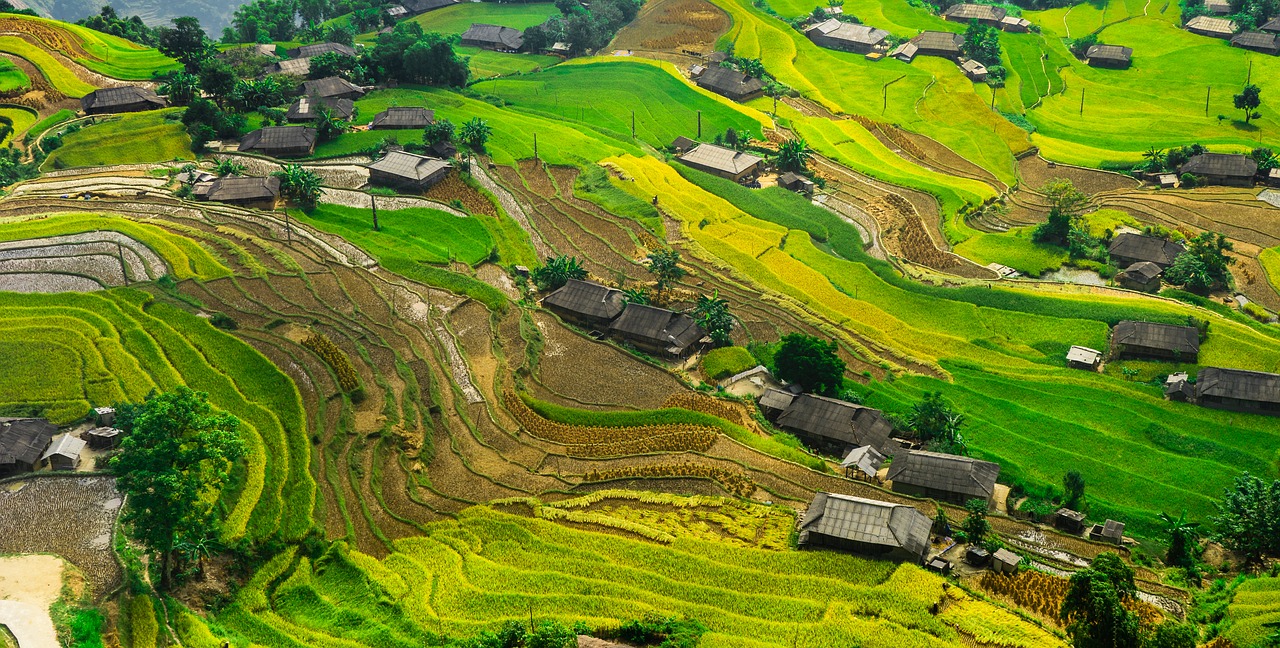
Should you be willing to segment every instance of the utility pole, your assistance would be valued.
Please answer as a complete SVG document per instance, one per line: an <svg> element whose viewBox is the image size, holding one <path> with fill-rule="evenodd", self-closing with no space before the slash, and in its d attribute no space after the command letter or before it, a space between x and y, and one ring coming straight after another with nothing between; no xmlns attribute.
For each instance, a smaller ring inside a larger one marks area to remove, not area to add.
<svg viewBox="0 0 1280 648"><path fill-rule="evenodd" d="M1205 108L1205 116L1207 117L1209 114L1209 106L1210 100L1211 86L1207 86Z"/></svg>
<svg viewBox="0 0 1280 648"><path fill-rule="evenodd" d="M1248 63L1248 68L1246 84L1247 86L1251 82L1252 58L1249 58Z"/></svg>
<svg viewBox="0 0 1280 648"><path fill-rule="evenodd" d="M533 149L535 161L539 160L537 139L536 131L533 135Z"/></svg>
<svg viewBox="0 0 1280 648"><path fill-rule="evenodd" d="M121 269L125 284L127 286L130 282L129 271L123 255L122 244L118 241L116 241L117 245L117 250L119 261L121 265Z"/></svg>
<svg viewBox="0 0 1280 648"><path fill-rule="evenodd" d="M631 112L631 134L634 140L636 136L636 131L635 112L633 109Z"/></svg>
<svg viewBox="0 0 1280 648"><path fill-rule="evenodd" d="M1079 110L1079 114L1082 115L1084 106L1085 98L1085 88L1082 87L1081 101Z"/></svg>
<svg viewBox="0 0 1280 648"><path fill-rule="evenodd" d="M697 110L697 135L698 139L702 139L702 127L701 110Z"/></svg>
<svg viewBox="0 0 1280 648"><path fill-rule="evenodd" d="M376 197L374 194L370 194L371 202L373 225L374 231L380 231L378 221L376 202Z"/></svg>
<svg viewBox="0 0 1280 648"><path fill-rule="evenodd" d="M882 85L882 116L887 109L887 88L888 84Z"/></svg>
<svg viewBox="0 0 1280 648"><path fill-rule="evenodd" d="M992 89L991 110L995 111L994 110L994 107L996 99L996 92L994 88Z"/></svg>

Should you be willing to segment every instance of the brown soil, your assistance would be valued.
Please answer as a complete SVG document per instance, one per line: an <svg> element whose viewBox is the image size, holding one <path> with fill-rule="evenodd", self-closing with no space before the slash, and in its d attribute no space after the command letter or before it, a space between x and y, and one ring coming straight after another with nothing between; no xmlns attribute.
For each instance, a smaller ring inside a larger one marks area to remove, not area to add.
<svg viewBox="0 0 1280 648"><path fill-rule="evenodd" d="M497 211L493 203L484 195L468 184L456 173L449 173L444 180L434 185L426 191L425 197L452 205L454 200L461 202L464 210L473 215L497 216Z"/></svg>
<svg viewBox="0 0 1280 648"><path fill-rule="evenodd" d="M706 0L653 0L644 5L636 19L619 31L609 49L649 50L677 52L688 51L706 53L711 51L717 38L731 27L730 17L722 10Z"/></svg>

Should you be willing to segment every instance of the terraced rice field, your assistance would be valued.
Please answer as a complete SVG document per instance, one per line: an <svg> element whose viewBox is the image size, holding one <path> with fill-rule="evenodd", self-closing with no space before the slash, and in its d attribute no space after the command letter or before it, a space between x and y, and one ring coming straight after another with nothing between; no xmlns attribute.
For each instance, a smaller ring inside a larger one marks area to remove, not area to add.
<svg viewBox="0 0 1280 648"><path fill-rule="evenodd" d="M57 51L95 72L113 78L125 80L150 80L158 73L171 71L179 67L176 61L163 55L156 49L145 47L115 36L95 31L78 25L18 14L6 14L0 20L0 32L27 34L46 49ZM4 45L0 45L0 51L9 51Z"/></svg>
<svg viewBox="0 0 1280 648"><path fill-rule="evenodd" d="M35 66L57 91L69 97L78 98L96 89L93 85L83 81L72 71L42 47L34 44L23 38L11 35L1 35L0 40L0 51L25 59Z"/></svg>
<svg viewBox="0 0 1280 648"><path fill-rule="evenodd" d="M79 130L64 137L62 146L49 155L43 168L49 170L76 167L122 164L142 164L178 160L189 160L194 158L191 148L191 142L180 120L181 108L129 114L91 125L86 125Z"/></svg>
<svg viewBox="0 0 1280 648"><path fill-rule="evenodd" d="M464 3L432 11L413 17L412 21L422 25L424 31L446 34L462 34L474 23L483 23L500 25L520 30L543 23L548 18L561 15L553 3L528 2L504 4L498 3Z"/></svg>
<svg viewBox="0 0 1280 648"><path fill-rule="evenodd" d="M0 93L8 93L28 88L31 82L30 79L23 70L7 59L0 59Z"/></svg>
<svg viewBox="0 0 1280 648"><path fill-rule="evenodd" d="M23 134L36 122L37 116L36 112L32 109L20 106L12 106L0 105L0 124L5 124L6 120L11 129L4 137L0 138L0 145L5 145Z"/></svg>
<svg viewBox="0 0 1280 648"><path fill-rule="evenodd" d="M1266 645L1266 639L1274 634L1274 623L1280 620L1280 579L1265 576L1246 581L1237 587L1227 614L1232 623L1224 635L1236 645L1246 648Z"/></svg>

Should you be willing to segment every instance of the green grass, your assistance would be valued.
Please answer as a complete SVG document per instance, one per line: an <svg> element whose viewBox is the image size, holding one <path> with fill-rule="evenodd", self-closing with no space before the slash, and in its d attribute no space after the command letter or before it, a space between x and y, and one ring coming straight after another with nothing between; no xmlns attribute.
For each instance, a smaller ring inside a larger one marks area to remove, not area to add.
<svg viewBox="0 0 1280 648"><path fill-rule="evenodd" d="M28 60L46 77L54 88L70 97L79 98L93 91L95 87L82 81L45 50L29 43L18 36L0 36L0 52L8 53Z"/></svg>
<svg viewBox="0 0 1280 648"><path fill-rule="evenodd" d="M30 79L22 69L7 59L0 59L0 92L12 92L30 87Z"/></svg>
<svg viewBox="0 0 1280 648"><path fill-rule="evenodd" d="M733 346L714 349L707 353L701 361L701 367L704 374L709 378L716 380L728 377L756 366L757 364L754 358L746 348Z"/></svg>
<svg viewBox="0 0 1280 648"><path fill-rule="evenodd" d="M474 47L457 47L456 51L461 55L469 57L469 68L473 79L482 79L499 76L528 73L543 68L548 68L557 64L561 59L555 56L532 54L515 54L496 52Z"/></svg>
<svg viewBox="0 0 1280 648"><path fill-rule="evenodd" d="M63 146L51 153L42 168L46 170L74 167L127 164L155 163L179 159L186 160L195 159L190 149L192 143L181 122L177 120L182 109L163 110L123 115L117 118L84 127L77 132L65 136Z"/></svg>
<svg viewBox="0 0 1280 648"><path fill-rule="evenodd" d="M33 23L31 32L38 38L43 35L42 29L48 29L58 34L53 41L42 41L46 47L60 50L90 70L114 78L126 80L149 80L156 74L180 69L180 64L153 48L145 47L124 39L73 24L43 18L6 13L6 17ZM69 47L67 43L74 43L74 48Z"/></svg>
<svg viewBox="0 0 1280 648"><path fill-rule="evenodd" d="M1280 293L1280 248L1269 248L1263 250L1259 255L1258 259L1263 268L1269 284Z"/></svg>
<svg viewBox="0 0 1280 648"><path fill-rule="evenodd" d="M29 129L29 135L37 135L54 126L69 120L75 117L76 113L69 109L62 109L41 120Z"/></svg>
<svg viewBox="0 0 1280 648"><path fill-rule="evenodd" d="M13 105L0 105L0 115L9 119L12 124L12 130L9 135L5 137L0 141L0 145L4 145L26 132L36 121L38 115L35 110L26 107Z"/></svg>
<svg viewBox="0 0 1280 648"><path fill-rule="evenodd" d="M994 262L1009 266L1030 277L1038 277L1045 272L1054 270L1062 266L1069 259L1066 250L1057 246L1033 242L1031 238L1033 228L1014 228L1003 234L985 233L972 236L955 247L956 253L984 265Z"/></svg>
<svg viewBox="0 0 1280 648"><path fill-rule="evenodd" d="M1273 577L1262 577L1247 580L1236 588L1233 598L1227 610L1227 615L1232 623L1223 635L1241 648L1260 648L1267 645L1266 639L1276 631L1276 627L1264 627L1264 624L1280 623L1280 579Z"/></svg>
<svg viewBox="0 0 1280 648"><path fill-rule="evenodd" d="M520 30L543 23L550 17L560 15L559 10L551 3L509 3L483 2L475 3L467 2L417 15L410 20L423 26L424 31L448 34L462 34L474 23L483 23L500 25Z"/></svg>
<svg viewBox="0 0 1280 648"><path fill-rule="evenodd" d="M378 210L379 231L372 231L372 214L370 210L323 204L308 213L296 209L292 213L299 221L325 231L339 235L377 257L397 256L425 263L446 264L455 260L473 266L488 259L496 248L493 239L479 217L462 218L433 209Z"/></svg>
<svg viewBox="0 0 1280 648"><path fill-rule="evenodd" d="M625 192L614 183L620 182L612 177L602 166L592 164L583 168L575 183L574 191L575 195L592 201L611 213L633 219L639 222L655 234L664 235L665 230L661 216L656 207Z"/></svg>

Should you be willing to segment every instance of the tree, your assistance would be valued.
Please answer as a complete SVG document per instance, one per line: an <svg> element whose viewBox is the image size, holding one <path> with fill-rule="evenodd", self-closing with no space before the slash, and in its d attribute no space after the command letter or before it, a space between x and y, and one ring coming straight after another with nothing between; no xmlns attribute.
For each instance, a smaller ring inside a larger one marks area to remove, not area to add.
<svg viewBox="0 0 1280 648"><path fill-rule="evenodd" d="M476 151L483 151L488 140L492 133L492 129L485 120L478 117L474 117L463 123L459 133L460 140Z"/></svg>
<svg viewBox="0 0 1280 648"><path fill-rule="evenodd" d="M966 502L965 507L968 515L961 524L961 528L965 533L968 540L971 544L981 544L991 529L991 523L986 519L989 506L987 500L974 498Z"/></svg>
<svg viewBox="0 0 1280 648"><path fill-rule="evenodd" d="M651 302L648 291L642 288L625 288L622 290L623 296L623 302L627 304L649 305Z"/></svg>
<svg viewBox="0 0 1280 648"><path fill-rule="evenodd" d="M175 72L157 89L158 94L167 96L171 105L178 106L187 106L199 93L199 79L194 75L183 72Z"/></svg>
<svg viewBox="0 0 1280 648"><path fill-rule="evenodd" d="M732 343L731 334L734 323L734 319L730 312L727 300L718 297L718 291L711 296L702 295L698 298L693 312L695 321L710 337L715 345L724 346Z"/></svg>
<svg viewBox="0 0 1280 648"><path fill-rule="evenodd" d="M534 269L531 273L531 277L537 287L542 291L558 289L571 279L581 280L587 278L587 271L576 257L567 256L562 254L555 257L548 257L544 265Z"/></svg>
<svg viewBox="0 0 1280 648"><path fill-rule="evenodd" d="M846 363L837 355L838 348L835 342L828 342L816 337L800 333L790 333L783 336L774 357L775 373L778 378L798 384L806 391L834 397L842 386Z"/></svg>
<svg viewBox="0 0 1280 648"><path fill-rule="evenodd" d="M201 62L198 66L198 71L201 88L215 99L219 106L223 106L225 100L237 86L240 81L233 68L227 62L214 58Z"/></svg>
<svg viewBox="0 0 1280 648"><path fill-rule="evenodd" d="M965 31L963 51L971 58L980 62L985 66L1000 65L1001 51L999 41L999 30L994 27L985 26L973 19Z"/></svg>
<svg viewBox="0 0 1280 648"><path fill-rule="evenodd" d="M322 194L322 180L317 174L297 164L285 164L281 170L271 174L280 179L280 187L282 195L294 200L304 207L314 206Z"/></svg>
<svg viewBox="0 0 1280 648"><path fill-rule="evenodd" d="M285 89L277 79L272 77L266 77L261 79L238 79L226 98L226 103L230 108L244 112L255 110L261 111L266 107L271 107L283 104L286 100Z"/></svg>
<svg viewBox="0 0 1280 648"><path fill-rule="evenodd" d="M1169 545L1165 561L1167 565L1182 567L1193 567L1195 562L1195 547L1200 536L1199 523L1187 522L1185 509L1177 519L1166 513L1162 512L1159 517L1165 526L1164 532L1169 539Z"/></svg>
<svg viewBox="0 0 1280 648"><path fill-rule="evenodd" d="M188 16L172 19L173 27L157 27L157 47L160 52L181 62L188 72L193 72L198 68L200 63L212 56L214 48L196 18Z"/></svg>
<svg viewBox="0 0 1280 648"><path fill-rule="evenodd" d="M1144 161L1144 167L1147 172L1157 172L1166 168L1167 159L1164 150L1152 146L1142 154Z"/></svg>
<svg viewBox="0 0 1280 648"><path fill-rule="evenodd" d="M1225 491L1223 500L1217 503L1218 514L1210 518L1217 530L1210 537L1229 549L1245 556L1248 561L1256 562L1266 555L1280 554L1280 479L1267 484L1260 478L1246 472L1236 478L1232 486Z"/></svg>
<svg viewBox="0 0 1280 648"><path fill-rule="evenodd" d="M1280 167L1280 157L1275 154L1272 149L1264 147L1259 147L1251 150L1250 157L1258 163L1258 167L1260 171L1265 171Z"/></svg>
<svg viewBox="0 0 1280 648"><path fill-rule="evenodd" d="M1204 232L1188 240L1186 253L1191 254L1200 260L1210 278L1218 284L1226 285L1230 284L1230 273L1227 267L1235 263L1235 259L1225 254L1234 250L1233 244L1228 240L1224 234L1212 232Z"/></svg>
<svg viewBox="0 0 1280 648"><path fill-rule="evenodd" d="M672 250L660 250L651 253L647 256L649 272L654 275L656 281L655 286L655 291L658 297L662 296L668 288L688 273L680 266L680 255L678 251Z"/></svg>
<svg viewBox="0 0 1280 648"><path fill-rule="evenodd" d="M1067 622L1067 631L1076 648L1132 648L1140 645L1140 628L1137 616L1123 607L1123 600L1134 595L1133 571L1114 553L1103 553L1096 558L1091 566L1072 575L1060 612L1061 618Z"/></svg>
<svg viewBox="0 0 1280 648"><path fill-rule="evenodd" d="M1243 89L1241 93L1234 95L1234 104L1237 109L1242 109L1245 113L1245 123L1247 124L1253 119L1261 117L1261 113L1256 110L1261 106L1260 91L1259 86L1252 84L1247 84Z"/></svg>
<svg viewBox="0 0 1280 648"><path fill-rule="evenodd" d="M433 146L442 143L450 143L454 140L455 129L454 124L446 118L441 118L436 120L425 128L423 134L423 142L428 146Z"/></svg>
<svg viewBox="0 0 1280 648"><path fill-rule="evenodd" d="M938 452L963 455L967 454L967 445L960 430L965 420L964 415L954 411L949 402L945 400L940 392L931 392L915 403L907 417L907 426L922 440L927 442L930 450Z"/></svg>
<svg viewBox="0 0 1280 648"><path fill-rule="evenodd" d="M1063 485L1066 496L1064 506L1069 509L1080 510L1083 503L1084 494L1086 485L1084 477L1077 471L1072 470L1065 473L1063 479Z"/></svg>
<svg viewBox="0 0 1280 648"><path fill-rule="evenodd" d="M1082 214L1088 202L1088 196L1076 189L1070 180L1057 178L1049 181L1039 190L1051 207L1047 221L1039 225L1033 232L1033 240L1063 245L1068 243L1073 229L1081 229Z"/></svg>
<svg viewBox="0 0 1280 648"><path fill-rule="evenodd" d="M245 444L238 434L239 420L230 414L214 411L205 394L181 386L172 391L151 397L141 404L117 408L128 413L115 422L125 433L118 455L109 463L117 476L117 486L127 497L128 504L123 517L133 538L161 557L162 587L170 587L176 549L183 543L197 543L216 534L217 526L215 508L221 491L229 479L231 465L246 453Z"/></svg>
<svg viewBox="0 0 1280 648"><path fill-rule="evenodd" d="M737 69L746 75L758 79L763 79L767 72L760 58L738 58L734 59Z"/></svg>
<svg viewBox="0 0 1280 648"><path fill-rule="evenodd" d="M337 138L346 130L347 124L336 116L330 107L317 101L317 106L315 110L315 118L313 125L317 131L317 136L320 141L329 141Z"/></svg>
<svg viewBox="0 0 1280 648"><path fill-rule="evenodd" d="M246 169L245 165L238 162L235 158L229 157L225 157L217 161L214 171L219 176L236 176L242 174Z"/></svg>
<svg viewBox="0 0 1280 648"><path fill-rule="evenodd" d="M1078 58L1083 59L1087 54L1089 48L1097 44L1098 39L1096 34L1091 33L1079 38L1075 39L1071 41L1070 48L1071 52Z"/></svg>
<svg viewBox="0 0 1280 648"><path fill-rule="evenodd" d="M1193 254L1185 252L1177 257L1174 262L1165 272L1165 280L1172 284L1180 285L1193 292L1200 293L1207 293L1211 288L1214 282L1203 262Z"/></svg>
<svg viewBox="0 0 1280 648"><path fill-rule="evenodd" d="M1155 626L1145 638L1142 644L1142 648L1196 648L1200 637L1198 629L1193 624L1179 622L1172 619L1168 619Z"/></svg>
<svg viewBox="0 0 1280 648"><path fill-rule="evenodd" d="M329 51L311 58L309 65L309 76L314 79L319 79L334 76L347 76L357 67L357 62L354 57L335 51Z"/></svg>
<svg viewBox="0 0 1280 648"><path fill-rule="evenodd" d="M808 163L812 155L811 151L803 138L796 137L788 139L780 144L776 158L776 164L780 170L802 173L808 171Z"/></svg>

